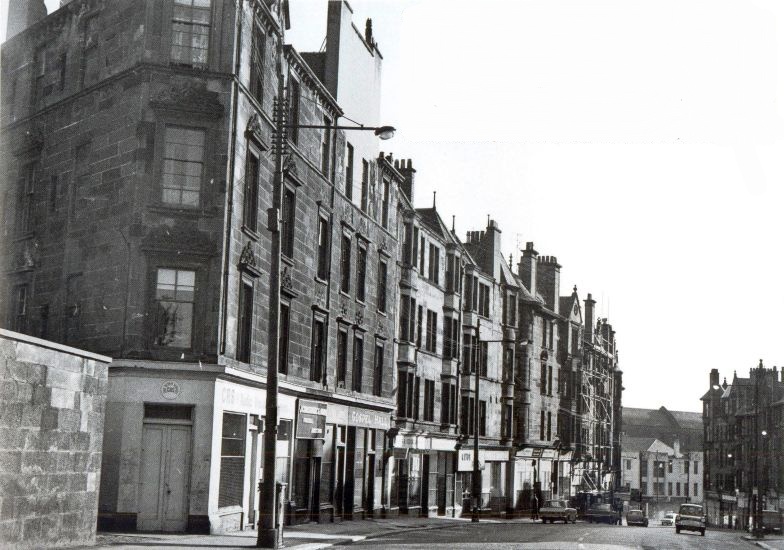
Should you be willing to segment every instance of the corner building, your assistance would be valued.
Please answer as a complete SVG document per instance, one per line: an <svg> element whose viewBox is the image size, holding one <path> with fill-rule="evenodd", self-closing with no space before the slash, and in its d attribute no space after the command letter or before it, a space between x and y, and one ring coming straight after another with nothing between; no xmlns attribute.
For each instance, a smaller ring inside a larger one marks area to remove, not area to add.
<svg viewBox="0 0 784 550"><path fill-rule="evenodd" d="M303 125L334 126L343 112L341 97L353 110L344 113L370 126L377 125L381 56L369 24L362 34L351 24L351 8L343 1L329 1L326 51L306 55L277 44L289 22L285 2L162 0L158 2L73 0L47 16L41 9L14 10L17 33L2 46L2 118L3 282L0 293L3 323L14 330L111 356L98 520L102 528L219 533L254 525L260 513L257 488L262 469L266 374L269 367L281 372L277 453L277 478L286 483L286 522L339 520L378 515L390 508L388 437L394 408L394 349L398 270L397 190L403 178L367 135L355 138L337 129L292 128ZM269 365L271 230L278 226L282 237L280 364ZM285 108L287 129L281 212L272 208L274 105ZM277 98L279 63L285 79L285 98Z"/></svg>

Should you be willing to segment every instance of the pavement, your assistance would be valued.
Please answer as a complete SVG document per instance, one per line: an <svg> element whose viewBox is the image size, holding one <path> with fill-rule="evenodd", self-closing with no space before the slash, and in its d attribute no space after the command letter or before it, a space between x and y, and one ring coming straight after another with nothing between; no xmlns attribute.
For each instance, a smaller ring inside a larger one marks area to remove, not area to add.
<svg viewBox="0 0 784 550"><path fill-rule="evenodd" d="M398 518L359 520L331 523L315 523L284 527L284 543L287 548L298 548L302 550L316 550L337 545L350 544L396 533L448 528L471 521L463 518L411 518L403 516ZM230 549L255 547L256 530L246 530L219 535L168 534L146 533L120 533L98 532L94 549L136 549L153 547L170 549L201 548L213 548ZM498 523L502 520L483 520L483 523ZM530 519L514 520L531 523Z"/></svg>
<svg viewBox="0 0 784 550"><path fill-rule="evenodd" d="M466 527L470 520L466 518L422 518L402 516L397 518L347 521L338 523L313 523L288 527L283 530L285 547L303 550L317 550L339 545L362 544L366 545L376 538L384 537L407 536L413 532ZM205 548L236 549L256 547L256 530L246 530L219 535L202 535L159 533L117 533L99 532L94 546L89 548L106 550L164 548L168 549ZM784 550L784 537L767 535L762 541L741 535L734 540L745 539L750 544L766 550ZM529 517L509 520L483 519L480 525L505 524L529 524L534 523ZM719 530L729 535L733 531ZM429 537L423 533L421 541ZM525 529L524 525L518 526Z"/></svg>

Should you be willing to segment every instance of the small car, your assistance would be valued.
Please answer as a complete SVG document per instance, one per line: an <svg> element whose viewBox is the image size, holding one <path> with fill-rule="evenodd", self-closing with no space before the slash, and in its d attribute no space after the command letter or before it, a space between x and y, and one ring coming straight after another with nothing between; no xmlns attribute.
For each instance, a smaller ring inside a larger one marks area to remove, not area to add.
<svg viewBox="0 0 784 550"><path fill-rule="evenodd" d="M542 520L542 523L553 523L557 520L566 523L571 522L576 524L577 510L568 506L566 501L562 500L548 500L543 507L539 510L539 514Z"/></svg>
<svg viewBox="0 0 784 550"><path fill-rule="evenodd" d="M648 527L648 519L641 510L637 509L635 510L629 510L626 515L626 520L627 526L640 525L644 527Z"/></svg>
<svg viewBox="0 0 784 550"><path fill-rule="evenodd" d="M784 522L784 518L781 512L771 509L765 509L762 514L762 527L765 532L774 533L782 533L782 529Z"/></svg>
<svg viewBox="0 0 784 550"><path fill-rule="evenodd" d="M676 534L679 534L682 530L699 532L701 536L705 536L706 524L704 510L701 505L693 504L682 504L675 519L675 526Z"/></svg>
<svg viewBox="0 0 784 550"><path fill-rule="evenodd" d="M660 523L663 526L673 526L675 522L676 514L673 512L666 512Z"/></svg>
<svg viewBox="0 0 784 550"><path fill-rule="evenodd" d="M613 509L610 504L598 504L591 507L583 517L590 523L608 523L612 525L617 525L621 523L621 515Z"/></svg>

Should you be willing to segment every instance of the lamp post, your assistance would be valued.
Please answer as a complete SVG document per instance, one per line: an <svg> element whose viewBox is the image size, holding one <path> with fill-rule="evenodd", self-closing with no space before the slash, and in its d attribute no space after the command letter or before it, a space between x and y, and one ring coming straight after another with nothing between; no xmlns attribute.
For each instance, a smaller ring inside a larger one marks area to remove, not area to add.
<svg viewBox="0 0 784 550"><path fill-rule="evenodd" d="M759 465L760 441L760 432L759 419L760 409L759 405L760 397L760 385L764 370L762 359L760 359L755 378L754 390L755 394L755 407L753 427L754 431L754 455L753 466L754 470L753 485L753 491L756 490L756 499L754 503L753 515L753 537L762 539L763 535L761 522L762 518L762 497L760 484Z"/></svg>
<svg viewBox="0 0 784 550"><path fill-rule="evenodd" d="M256 547L276 549L282 547L282 508L279 501L283 489L276 484L276 447L278 424L278 386L280 322L280 308L281 250L282 246L281 219L283 189L285 173L284 152L287 140L285 129L308 129L373 131L379 139L386 140L394 136L395 128L391 126L372 127L361 125L354 126L289 124L286 118L286 90L283 67L284 63L284 25L281 21L276 50L277 91L273 116L275 130L273 138L274 172L272 206L268 211L267 226L271 236L270 295L270 320L268 342L268 357L264 436L264 474L260 486L260 509L267 511L260 514L257 535Z"/></svg>

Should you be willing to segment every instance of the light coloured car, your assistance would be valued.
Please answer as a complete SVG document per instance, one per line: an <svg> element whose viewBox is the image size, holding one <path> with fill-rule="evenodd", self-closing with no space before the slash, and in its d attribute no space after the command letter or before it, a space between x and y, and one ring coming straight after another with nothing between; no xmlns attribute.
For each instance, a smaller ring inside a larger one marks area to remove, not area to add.
<svg viewBox="0 0 784 550"><path fill-rule="evenodd" d="M666 512L660 523L663 526L673 526L675 523L676 514L673 512Z"/></svg>
<svg viewBox="0 0 784 550"><path fill-rule="evenodd" d="M676 534L679 534L682 530L689 531L697 531L703 536L705 535L706 525L706 520L704 510L701 505L693 504L682 504L675 519L675 526Z"/></svg>
<svg viewBox="0 0 784 550"><path fill-rule="evenodd" d="M543 523L553 523L557 520L558 521L576 523L577 511L575 508L569 507L565 500L549 500L545 502L545 505L538 511Z"/></svg>

